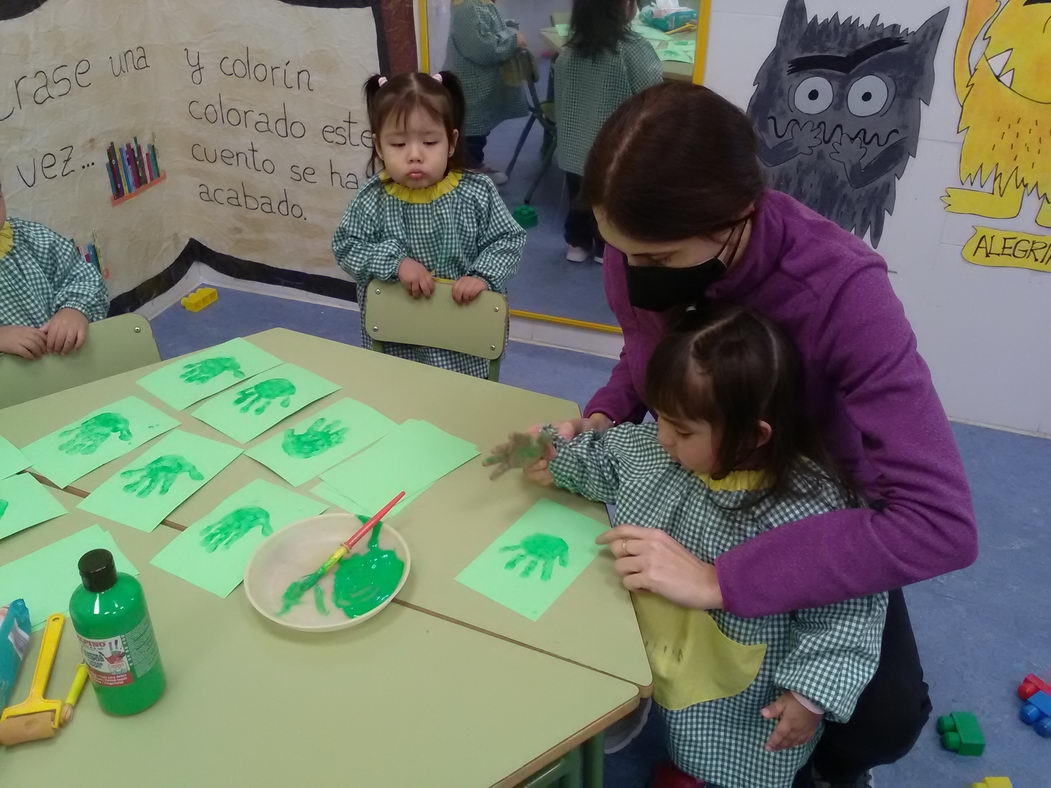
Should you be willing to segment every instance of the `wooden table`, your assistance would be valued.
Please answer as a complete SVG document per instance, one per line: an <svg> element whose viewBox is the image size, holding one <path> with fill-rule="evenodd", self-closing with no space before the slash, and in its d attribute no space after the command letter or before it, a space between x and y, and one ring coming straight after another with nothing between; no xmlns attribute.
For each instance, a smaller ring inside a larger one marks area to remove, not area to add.
<svg viewBox="0 0 1051 788"><path fill-rule="evenodd" d="M693 78L694 65L690 63L667 61L661 61L664 80L674 80L691 82ZM557 29L553 27L540 29L540 36L556 49L562 50L566 43L567 39L558 33ZM678 40L695 41L697 32L694 30L670 35L670 40Z"/></svg>
<svg viewBox="0 0 1051 788"><path fill-rule="evenodd" d="M410 652L399 665L431 679L460 680L447 700L454 707L474 708L461 694L475 684L485 688L477 703L490 703L488 715L478 706L480 728L496 739L513 729L504 710L517 707L498 692L496 677L516 676L536 693L538 676L573 668L565 677L603 700L582 706L583 718L568 721L551 736L561 736L576 724L577 738L530 742L529 751L511 755L495 742L491 750L507 759L492 771L515 767L493 781L521 779L627 713L650 691L651 676L631 603L612 570L608 553L596 560L537 622L531 622L454 581L454 576L537 500L544 496L605 522L603 507L572 495L525 484L517 473L491 483L478 458L442 479L393 521L414 553L412 574L393 608L369 623L335 635L321 652L331 656L339 646L360 644L372 632L385 650L387 636ZM247 338L268 351L326 377L344 388L290 417L291 421L305 419L343 395L361 400L396 420L420 417L478 445L483 454L512 430L535 422L575 417L580 412L574 403L410 362L288 330L273 329ZM149 535L115 524L110 531L144 573L153 600L153 576L176 597L207 606L208 622L197 622L180 603L170 607L181 632L237 633L240 651L204 644L237 664L246 642L255 642L291 661L305 657L299 638L283 630L271 629L250 610L241 588L224 601L146 564L173 534L164 527ZM156 364L0 411L0 433L20 447L107 403L133 394L178 417L187 431L221 440L229 440L184 412L174 413L134 383ZM269 470L243 455L173 513L164 524L184 529L250 481L259 477L293 490ZM263 695L273 692L273 682L289 673L276 658L253 658L246 694L264 685ZM84 496L147 448L143 447L78 480L67 491ZM58 539L57 521L3 541L5 561L9 545L41 540L24 551ZM414 729L421 737L432 723L456 741L476 740L457 726L424 714L424 722ZM465 660L471 667L462 671L446 665L456 649L474 647L487 658ZM398 768L425 768L430 785L445 770L415 757ZM559 688L536 706L577 703L575 691L566 697ZM301 708L313 709L329 682L310 681L311 700ZM444 656L437 657L422 632L443 640ZM475 674L490 659L494 672L488 685ZM484 784L488 777L455 780L451 771L449 784ZM290 423L287 419L248 445L263 441ZM627 699L595 687L630 689ZM259 706L246 695L237 702L254 710ZM218 658L208 660L209 670L223 671ZM455 760L475 758L461 746ZM204 684L215 689L215 699L225 697L209 678ZM308 495L313 481L294 489ZM212 700L201 713L217 714ZM358 686L352 676L340 676L347 685ZM427 654L429 664L421 667L420 654ZM189 709L179 718L190 725ZM614 684L593 684L592 676ZM419 784L409 778L392 784ZM476 739L480 747L489 745L485 737ZM287 719L276 724L287 733ZM528 718L542 729L540 717ZM77 512L92 522L101 519Z"/></svg>
<svg viewBox="0 0 1051 788"><path fill-rule="evenodd" d="M318 637L278 627L255 613L240 590L224 600L149 565L150 559L178 533L168 527L146 534L75 509L78 498L60 491L57 495L71 513L3 540L3 560L12 560L95 523L108 530L141 573L169 687L156 707L134 717L109 717L102 712L87 688L71 724L53 739L10 748L0 756L0 783L12 786L74 785L86 788L111 788L115 785L198 786L337 784L356 786L478 786L515 783L597 733L637 705L637 686L397 604L357 627ZM47 696L64 697L81 654L68 619ZM23 666L12 702L26 697L33 661ZM37 633L30 657L35 661Z"/></svg>

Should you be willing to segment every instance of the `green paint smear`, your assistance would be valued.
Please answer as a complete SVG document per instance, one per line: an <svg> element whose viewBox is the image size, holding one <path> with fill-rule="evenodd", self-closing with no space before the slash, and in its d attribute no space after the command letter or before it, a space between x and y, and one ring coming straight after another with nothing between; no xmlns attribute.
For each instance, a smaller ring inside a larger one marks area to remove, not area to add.
<svg viewBox="0 0 1051 788"><path fill-rule="evenodd" d="M404 572L404 563L393 550L381 550L378 544L381 525L377 525L371 533L367 553L352 555L341 561L334 575L332 598L333 604L342 609L348 618L355 618L373 610L393 595Z"/></svg>
<svg viewBox="0 0 1051 788"><path fill-rule="evenodd" d="M9 503L7 500L0 499L0 518L2 518L8 509Z"/></svg>
<svg viewBox="0 0 1051 788"><path fill-rule="evenodd" d="M318 585L313 588L315 606L318 612L323 615L329 615L329 612L325 604L324 595L324 589Z"/></svg>
<svg viewBox="0 0 1051 788"><path fill-rule="evenodd" d="M59 446L59 450L67 454L76 454L87 455L95 453L111 435L116 434L121 441L129 442L132 437L129 421L118 413L104 412L88 418L77 426L61 431L60 437L71 436Z"/></svg>
<svg viewBox="0 0 1051 788"><path fill-rule="evenodd" d="M520 564L524 564L520 576L527 579L537 567L541 566L541 580L550 582L556 561L563 567L568 566L569 545L562 538L540 533L535 533L523 539L521 543L501 548L500 552L516 551L516 554L503 566L507 570L515 570Z"/></svg>
<svg viewBox="0 0 1051 788"><path fill-rule="evenodd" d="M130 482L122 487L123 491L141 498L149 497L155 490L160 495L167 495L180 474L187 474L193 481L202 481L204 477L194 464L181 455L168 454L160 456L141 468L129 469L120 473L120 477L130 479Z"/></svg>
<svg viewBox="0 0 1051 788"><path fill-rule="evenodd" d="M245 374L242 370L240 363L234 357L214 357L184 365L184 371L180 375L180 379L187 383L196 384L202 384L208 382L222 374L229 372L236 378L244 378Z"/></svg>
<svg viewBox="0 0 1051 788"><path fill-rule="evenodd" d="M281 407L289 407L291 403L291 396L296 393L296 386L286 378L274 378L259 383L239 391L233 405L240 405L239 413L247 413L254 407L253 414L259 415L265 412L274 401L280 400Z"/></svg>
<svg viewBox="0 0 1051 788"><path fill-rule="evenodd" d="M341 420L334 420L327 423L323 417L315 421L305 430L298 434L292 429L287 430L284 434L282 442L282 449L287 456L303 459L313 457L325 452L344 441L348 428L341 428Z"/></svg>
<svg viewBox="0 0 1051 788"><path fill-rule="evenodd" d="M228 549L242 537L258 526L264 537L271 535L273 531L269 511L257 506L240 507L225 515L218 521L206 527L202 533L201 545L207 552L213 552L219 548Z"/></svg>

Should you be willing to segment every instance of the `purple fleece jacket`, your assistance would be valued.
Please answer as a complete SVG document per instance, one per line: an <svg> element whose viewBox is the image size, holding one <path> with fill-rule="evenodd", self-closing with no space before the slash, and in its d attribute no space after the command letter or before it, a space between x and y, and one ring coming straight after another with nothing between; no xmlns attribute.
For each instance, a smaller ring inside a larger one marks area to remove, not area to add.
<svg viewBox="0 0 1051 788"><path fill-rule="evenodd" d="M761 616L818 606L896 588L970 565L977 557L977 536L969 487L950 427L902 306L891 288L884 260L859 239L784 194L768 190L759 204L747 250L722 280L707 289L710 300L739 304L779 323L791 336L804 358L807 399L834 456L872 498L885 501L883 510L860 509L826 513L774 529L721 555L716 564L725 609L740 616ZM588 403L584 415L600 412L617 421L640 421L648 411L641 394L647 362L667 327L661 314L632 308L627 297L624 254L607 245L604 261L605 294L624 332L624 349L608 383Z"/></svg>

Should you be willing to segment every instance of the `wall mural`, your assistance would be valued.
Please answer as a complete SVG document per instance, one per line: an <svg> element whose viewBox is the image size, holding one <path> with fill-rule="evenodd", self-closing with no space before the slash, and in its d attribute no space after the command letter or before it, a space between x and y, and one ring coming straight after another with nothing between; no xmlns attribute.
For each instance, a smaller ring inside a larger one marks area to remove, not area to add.
<svg viewBox="0 0 1051 788"><path fill-rule="evenodd" d="M949 9L941 10L913 32L896 24L881 24L878 14L867 26L855 18L808 19L804 0L789 0L784 11L775 46L757 73L748 111L758 132L760 157L769 172L773 187L790 194L839 225L878 246L887 214L893 213L897 183L917 149L921 118L921 103L929 104L934 82L934 58Z"/></svg>

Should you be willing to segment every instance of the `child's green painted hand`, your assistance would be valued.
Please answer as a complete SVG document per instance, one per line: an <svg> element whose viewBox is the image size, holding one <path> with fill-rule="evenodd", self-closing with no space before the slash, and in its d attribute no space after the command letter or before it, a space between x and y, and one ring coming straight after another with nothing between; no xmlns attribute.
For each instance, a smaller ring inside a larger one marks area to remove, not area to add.
<svg viewBox="0 0 1051 788"><path fill-rule="evenodd" d="M792 692L784 692L778 699L761 710L763 718L769 720L779 720L764 747L765 751L772 752L799 746L810 740L816 732L822 716L805 708Z"/></svg>
<svg viewBox="0 0 1051 788"><path fill-rule="evenodd" d="M78 426L60 432L61 437L72 435L67 441L59 445L59 449L68 454L93 454L112 434L116 434L119 439L126 442L131 440L132 435L128 421L118 413L104 412L88 418Z"/></svg>
<svg viewBox="0 0 1051 788"><path fill-rule="evenodd" d="M512 433L507 443L499 445L493 448L490 456L483 461L483 466L496 466L489 478L496 479L512 468L522 468L531 479L530 470L541 470L546 472L547 463L555 454L550 436L543 433Z"/></svg>
<svg viewBox="0 0 1051 788"><path fill-rule="evenodd" d="M224 516L217 522L206 527L202 534L201 546L208 552L213 552L219 548L227 549L243 536L255 528L259 526L264 537L271 535L273 531L269 513L260 507L250 506L237 509Z"/></svg>
<svg viewBox="0 0 1051 788"><path fill-rule="evenodd" d="M254 406L258 405L254 411L257 416L266 411L273 401L280 400L281 407L289 407L291 403L291 396L297 392L295 386L287 379L278 378L263 381L240 391L234 401L233 405L241 405L238 412L247 413Z"/></svg>
<svg viewBox="0 0 1051 788"><path fill-rule="evenodd" d="M158 495L164 495L168 493L179 475L184 473L197 482L203 480L203 476L193 464L180 455L164 455L157 458L142 468L130 469L121 472L120 477L134 479L122 488L124 492L134 494L140 498L146 497L159 487Z"/></svg>
<svg viewBox="0 0 1051 788"><path fill-rule="evenodd" d="M226 372L230 372L234 378L244 378L245 374L236 359L231 357L216 357L186 364L180 378L187 383L198 384L203 384Z"/></svg>

